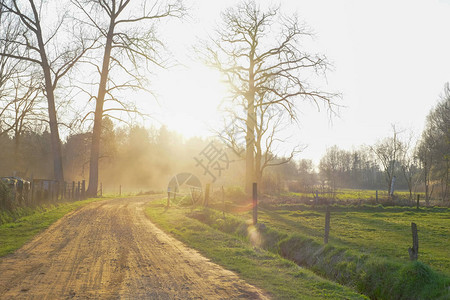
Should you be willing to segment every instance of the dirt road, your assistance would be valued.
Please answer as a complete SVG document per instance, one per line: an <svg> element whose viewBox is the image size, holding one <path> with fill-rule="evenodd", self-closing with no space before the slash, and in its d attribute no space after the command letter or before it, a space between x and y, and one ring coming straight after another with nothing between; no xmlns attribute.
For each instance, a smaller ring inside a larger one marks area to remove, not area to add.
<svg viewBox="0 0 450 300"><path fill-rule="evenodd" d="M144 205L150 198L117 199L93 203L77 211L67 215L13 254L2 259L0 263L0 299L261 299L266 298L262 292L239 279L235 274L216 265L160 230L146 218L143 211Z"/></svg>

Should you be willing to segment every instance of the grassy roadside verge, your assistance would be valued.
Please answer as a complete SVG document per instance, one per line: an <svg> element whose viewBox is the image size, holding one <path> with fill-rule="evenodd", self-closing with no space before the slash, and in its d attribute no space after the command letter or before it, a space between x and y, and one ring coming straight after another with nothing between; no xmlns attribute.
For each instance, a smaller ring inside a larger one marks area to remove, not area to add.
<svg viewBox="0 0 450 300"><path fill-rule="evenodd" d="M27 208L20 212L16 212L15 216L15 220L0 225L0 257L2 257L13 252L30 240L36 235L48 227L66 214L92 202L103 200L106 198L89 198L89 199L73 202L69 202L52 205L36 207L35 209ZM25 214L25 216L20 216L20 214Z"/></svg>
<svg viewBox="0 0 450 300"><path fill-rule="evenodd" d="M173 207L168 210L164 209L165 200L149 202L146 212L150 219L165 231L170 233L189 246L197 250L213 261L236 273L246 281L265 290L275 299L367 299L365 297L348 288L324 279L305 269L298 266L294 263L268 251L250 245L246 239L216 229L186 215L190 213L190 208Z"/></svg>
<svg viewBox="0 0 450 300"><path fill-rule="evenodd" d="M386 207L365 205L359 206L350 206L330 205L331 219L330 241L333 245L361 252L367 252L374 255L404 262L409 261L408 247L412 246L411 227L411 222L416 223L419 229L419 260L435 270L446 274L450 278L450 258L449 254L450 242L450 229L448 225L450 221L450 209L439 207L426 207L418 209L409 207L390 206ZM282 233L301 233L318 242L322 243L323 239L326 206L318 206L314 208L310 205L281 205L260 206L259 220Z"/></svg>
<svg viewBox="0 0 450 300"><path fill-rule="evenodd" d="M449 299L450 293L450 278L444 274L436 272L424 263L379 256L373 253L358 250L334 243L324 244L312 238L309 234L305 235L304 230L299 229L287 230L280 230L280 226L273 222L261 223L256 228L245 224L245 215L229 215L224 220L220 211L209 209L196 209L188 216L222 231L239 235L247 238L251 243L307 268L322 276L331 280L350 287L374 299Z"/></svg>

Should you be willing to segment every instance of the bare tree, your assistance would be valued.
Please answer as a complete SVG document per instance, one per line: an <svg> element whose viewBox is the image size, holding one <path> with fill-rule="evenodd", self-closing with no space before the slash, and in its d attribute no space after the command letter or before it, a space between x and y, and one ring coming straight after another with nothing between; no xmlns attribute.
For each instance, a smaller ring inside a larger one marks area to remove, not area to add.
<svg viewBox="0 0 450 300"><path fill-rule="evenodd" d="M225 77L231 89L233 103L239 105L245 112L245 126L243 130L246 136L245 148L246 166L246 192L250 191L252 182L256 180L257 174L260 170L256 170L255 165L259 161L255 156L258 139L256 131L261 127L258 116L258 110L270 106L279 106L287 113L292 120L297 120L295 100L306 99L316 103L323 102L330 108L335 94L327 93L311 87L305 75L314 72L322 74L329 65L325 57L321 55L311 54L303 51L302 38L307 38L311 35L306 26L300 23L296 16L286 16L280 13L279 8L262 9L255 1L245 1L232 8L228 9L222 13L222 25L215 31L215 36L200 49L208 64L220 71ZM271 119L265 116L265 120Z"/></svg>
<svg viewBox="0 0 450 300"><path fill-rule="evenodd" d="M17 73L19 73L19 62L8 56L0 56L0 110L0 135L8 134L9 131L13 129L13 124L7 123L5 121L10 115L8 113L13 103L10 96L14 91L14 83L17 78ZM3 24L0 28L0 53L12 54L16 51L14 45L9 41L19 34L18 25L11 22L11 18L2 11L0 6L0 24Z"/></svg>
<svg viewBox="0 0 450 300"><path fill-rule="evenodd" d="M450 172L450 111L450 87L448 83L445 86L444 93L436 107L432 109L427 117L426 125L419 144L417 154L423 169L427 201L432 196L429 190L431 182L435 182L436 185L440 185L441 188L439 192L443 200L449 200Z"/></svg>
<svg viewBox="0 0 450 300"><path fill-rule="evenodd" d="M435 141L430 133L430 128L426 128L422 134L422 139L418 146L416 154L421 166L423 177L423 181L425 189L425 199L428 206L433 190L431 184L431 178L432 168L434 164L434 156L432 150L435 145Z"/></svg>
<svg viewBox="0 0 450 300"><path fill-rule="evenodd" d="M300 183L300 190L298 191L305 192L309 192L313 191L314 184L315 186L317 182L317 173L315 172L313 163L311 159L302 159L298 161L298 175Z"/></svg>
<svg viewBox="0 0 450 300"><path fill-rule="evenodd" d="M13 113L10 119L11 123L9 125L13 129L15 162L14 163L16 170L19 170L20 160L18 154L20 153L21 137L28 130L30 130L33 124L38 119L42 118L42 116L39 105L41 97L39 86L34 80L33 78L26 78L29 79L26 83L18 81L14 85L15 87L12 102L12 111Z"/></svg>
<svg viewBox="0 0 450 300"><path fill-rule="evenodd" d="M340 155L341 151L336 145L327 149L325 155L321 159L319 165L320 176L325 180L328 186L332 190L333 194L339 186L338 178L339 180L339 166L341 163Z"/></svg>
<svg viewBox="0 0 450 300"><path fill-rule="evenodd" d="M55 8L50 6L57 4L40 0L31 0L27 1L15 0L0 0L0 10L4 13L9 16L8 23L16 24L19 28L19 33L13 36L2 37L1 42L11 44L15 50L13 53L5 52L1 52L0 56L27 62L37 65L41 68L43 83L42 81L43 90L47 99L49 124L51 136L51 145L53 156L54 178L62 182L64 179L62 160L61 147L56 109L55 91L61 79L73 68L75 64L82 56L89 47L85 45L85 40L74 41L73 40L67 41L67 34L62 37L64 26L68 16L64 14L57 15L57 23L53 26L49 26L49 21L54 19L55 15L45 15L45 13L56 13ZM63 39L68 42L62 43Z"/></svg>
<svg viewBox="0 0 450 300"><path fill-rule="evenodd" d="M285 119L285 111L279 107L274 105L257 105L256 108L257 111L255 125L255 180L259 185L262 181L264 170L267 168L281 165L290 162L298 152L299 153L305 148L299 145L295 147L286 155L282 155L281 159L278 154L277 146L285 140L279 139L279 134L288 122L290 121Z"/></svg>
<svg viewBox="0 0 450 300"><path fill-rule="evenodd" d="M139 113L137 109L119 97L118 92L128 89L145 89L145 77L139 73L143 66L147 67L154 65L161 67L165 64L157 49L164 44L157 38L155 30L156 21L169 17L181 17L185 10L180 0L172 2L143 0L136 2L125 0L96 1L91 0L71 0L83 12L84 18L83 22L89 26L97 37L103 52L101 62L89 61L96 68L99 78L96 96L91 95L91 99L95 100L94 118L90 159L88 196L97 196L98 184L100 142L102 127L102 120L105 115L115 119L119 118L113 114L116 110L128 113ZM116 106L105 108L105 101L113 102ZM114 74L125 76L125 80L118 79L114 80Z"/></svg>
<svg viewBox="0 0 450 300"><path fill-rule="evenodd" d="M13 137L14 141L13 155L14 171L21 171L19 155L20 147L22 136L26 130L30 130L37 117L42 119L40 101L41 99L39 74L36 74L34 66L29 62L15 59L9 56L4 55L0 57L0 135L9 135ZM14 55L17 49L17 45L14 42L20 33L20 25L12 20L12 16L0 10L0 22L5 25L0 28L0 53Z"/></svg>
<svg viewBox="0 0 450 300"><path fill-rule="evenodd" d="M380 141L376 145L370 148L376 156L379 163L382 167L384 171L388 194L392 196L393 194L392 184L394 183L396 177L399 161L404 150L404 144L400 141L398 136L399 132L394 125L392 125L393 133L393 137L386 138Z"/></svg>
<svg viewBox="0 0 450 300"><path fill-rule="evenodd" d="M294 158L295 154L300 152L305 148L299 145L295 147L288 153L280 153L277 147L284 143L284 139L279 138L279 133L291 122L286 117L286 112L279 107L268 105L264 106L256 104L255 136L254 147L254 181L261 185L264 172L267 168L277 166L288 163ZM247 122L246 116L236 111L229 111L230 118L234 121L226 126L225 130L219 132L219 136L223 142L239 156L245 159L245 151L242 146L242 139L243 139Z"/></svg>
<svg viewBox="0 0 450 300"><path fill-rule="evenodd" d="M411 201L413 197L412 193L414 186L415 178L418 171L415 156L414 150L412 146L413 142L413 135L411 134L402 142L403 146L401 150L399 161L402 174L408 186L409 194L409 198Z"/></svg>
<svg viewBox="0 0 450 300"><path fill-rule="evenodd" d="M4 135L12 131L15 138L19 136L30 124L39 113L37 106L40 94L40 90L32 79L28 82L24 83L17 78L13 78L8 84L12 86L10 93L6 96L0 98L0 101L2 108L0 112L0 121L3 123L0 135Z"/></svg>

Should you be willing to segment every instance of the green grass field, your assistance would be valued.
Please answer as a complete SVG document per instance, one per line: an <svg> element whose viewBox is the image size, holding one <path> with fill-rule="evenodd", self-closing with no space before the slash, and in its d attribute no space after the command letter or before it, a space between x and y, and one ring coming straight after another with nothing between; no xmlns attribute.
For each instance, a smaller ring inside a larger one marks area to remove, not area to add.
<svg viewBox="0 0 450 300"><path fill-rule="evenodd" d="M376 198L377 192L374 190L347 189L339 189L334 193L319 193L319 197L324 197L331 198L338 201L345 201L368 200L375 200ZM296 193L288 193L287 196L301 197L311 199L315 198L314 197L313 193ZM409 199L409 191L396 191L395 194L397 198L404 199ZM380 200L388 198L388 193L384 190L378 190L378 196ZM422 194L422 201L424 196Z"/></svg>
<svg viewBox="0 0 450 300"><path fill-rule="evenodd" d="M165 223L162 227L193 247L202 251L205 255L222 263L221 257L209 252L201 240L201 235L196 234L195 226L185 235L186 229L178 230L179 217L194 223L199 222L210 230L215 230L219 236L225 233L227 238L234 237L261 251L267 251L276 256L294 261L321 276L346 285L372 298L379 299L450 299L450 258L448 250L450 246L450 208L429 207L425 208L373 205L360 205L359 201L351 205L331 205L331 231L328 245L323 245L325 206L317 206L291 201L283 201L279 203L272 197L266 202L261 200L259 205L258 222L266 226L251 229L248 223L252 220L251 205L241 202L237 204L230 199L209 204L213 209L173 207L163 214L151 211L156 208L151 206L148 211L157 223ZM409 260L408 248L412 246L411 222L415 222L419 230L419 261L414 263ZM351 196L351 200L367 197L370 191L349 191L344 193ZM225 267L241 269L227 262ZM255 285L264 286L268 284L255 281ZM219 238L215 243L220 244ZM158 204L162 206L163 201Z"/></svg>
<svg viewBox="0 0 450 300"><path fill-rule="evenodd" d="M261 288L277 299L364 299L358 291L372 298L389 299L450 299L450 219L450 208L429 207L417 209L413 207L390 207L363 205L331 205L331 231L328 245L323 246L323 235L325 207L296 203L259 202L258 222L266 226L252 227L248 221L252 219L250 205L243 203L236 205L227 200L225 206L231 213L213 209L175 205L167 210L165 206L166 199L150 202L146 210L149 217L163 229L190 246L198 250L213 261L237 273L248 282ZM0 227L0 257L12 252L67 213L91 202L101 200L97 198L30 209L19 210L12 214L2 214L3 223ZM409 263L408 249L412 244L410 223L415 221L419 230L419 263ZM215 208L223 208L221 203L217 203ZM342 286L336 281L349 287ZM297 266L294 262L305 268Z"/></svg>
<svg viewBox="0 0 450 300"><path fill-rule="evenodd" d="M213 261L236 273L248 282L263 289L276 299L365 299L365 297L345 287L322 278L312 272L297 265L269 251L251 245L245 237L231 233L227 233L198 220L191 215L197 212L188 207L176 206L166 210L165 206L166 200L150 202L146 212L150 219L163 229L191 247L199 251ZM232 225L238 225L232 223L234 219L230 216L225 220ZM221 219L216 219L219 224ZM230 229L235 227L230 225Z"/></svg>
<svg viewBox="0 0 450 300"><path fill-rule="evenodd" d="M434 269L450 275L450 208L422 208L418 211L414 208L390 207L355 207L331 206L331 219L330 242L337 245L363 252L373 253L378 256L405 261L409 261L408 247L412 247L411 222L416 222L419 232L419 260L429 265ZM259 213L259 220L282 232L289 233L302 233L318 241L322 241L324 233L325 213L324 208L316 209L306 205L302 206L294 205L277 205L261 209Z"/></svg>

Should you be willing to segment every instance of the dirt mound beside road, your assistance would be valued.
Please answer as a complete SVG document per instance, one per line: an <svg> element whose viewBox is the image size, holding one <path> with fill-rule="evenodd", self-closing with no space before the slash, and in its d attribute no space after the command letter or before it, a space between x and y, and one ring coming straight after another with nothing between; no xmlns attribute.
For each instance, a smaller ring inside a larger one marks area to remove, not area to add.
<svg viewBox="0 0 450 300"><path fill-rule="evenodd" d="M13 254L2 259L0 265L0 299L238 299L264 299L268 298L261 291L239 279L237 275L211 262L196 252L160 230L144 216L143 208L149 197L117 199L93 203L77 211L67 215Z"/></svg>

